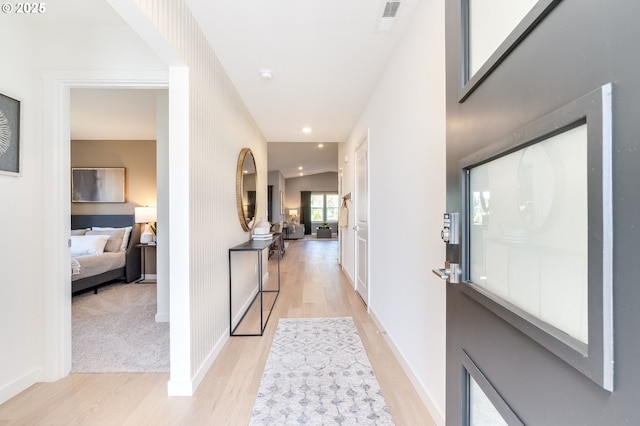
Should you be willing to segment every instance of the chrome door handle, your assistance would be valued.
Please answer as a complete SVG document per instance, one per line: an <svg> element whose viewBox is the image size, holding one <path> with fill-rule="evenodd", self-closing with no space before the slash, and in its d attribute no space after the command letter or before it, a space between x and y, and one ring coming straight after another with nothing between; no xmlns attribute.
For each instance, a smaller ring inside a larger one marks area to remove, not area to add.
<svg viewBox="0 0 640 426"><path fill-rule="evenodd" d="M449 278L450 271L444 268L440 268L436 269L433 269L432 272L440 278L446 280Z"/></svg>
<svg viewBox="0 0 640 426"><path fill-rule="evenodd" d="M358 227L357 225L353 227L353 230L357 232L358 230L359 232L359 225Z"/></svg>
<svg viewBox="0 0 640 426"><path fill-rule="evenodd" d="M433 269L432 272L440 278L452 284L459 283L460 277L460 269L459 264L453 263L445 262L445 268L441 268Z"/></svg>

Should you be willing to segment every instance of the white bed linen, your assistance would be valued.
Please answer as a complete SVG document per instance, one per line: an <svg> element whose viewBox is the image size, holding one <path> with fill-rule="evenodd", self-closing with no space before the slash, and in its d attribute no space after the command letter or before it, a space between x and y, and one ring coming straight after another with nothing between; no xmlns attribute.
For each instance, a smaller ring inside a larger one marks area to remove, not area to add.
<svg viewBox="0 0 640 426"><path fill-rule="evenodd" d="M120 251L118 252L108 252L100 255L82 256L73 257L80 263L80 273L72 276L72 281L87 277L96 275L111 270L120 268L125 266L125 252Z"/></svg>
<svg viewBox="0 0 640 426"><path fill-rule="evenodd" d="M76 258L71 258L71 273L72 275L76 275L80 273L80 264L77 260Z"/></svg>

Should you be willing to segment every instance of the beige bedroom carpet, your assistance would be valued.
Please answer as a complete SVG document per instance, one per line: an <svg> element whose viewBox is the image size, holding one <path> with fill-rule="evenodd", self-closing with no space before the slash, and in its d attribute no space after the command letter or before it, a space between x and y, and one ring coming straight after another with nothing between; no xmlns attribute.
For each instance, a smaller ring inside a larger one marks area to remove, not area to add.
<svg viewBox="0 0 640 426"><path fill-rule="evenodd" d="M156 305L156 286L152 284L115 283L100 288L97 295L91 291L74 296L72 300L72 373L145 372L169 372L169 323L155 323Z"/></svg>

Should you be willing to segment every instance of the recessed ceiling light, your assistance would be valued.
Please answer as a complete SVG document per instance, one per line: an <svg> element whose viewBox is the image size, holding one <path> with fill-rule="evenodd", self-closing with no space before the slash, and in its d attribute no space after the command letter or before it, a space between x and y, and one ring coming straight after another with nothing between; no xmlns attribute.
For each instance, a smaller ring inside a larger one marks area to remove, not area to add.
<svg viewBox="0 0 640 426"><path fill-rule="evenodd" d="M273 78L273 72L267 69L264 69L259 72L261 78L265 80L269 80Z"/></svg>
<svg viewBox="0 0 640 426"><path fill-rule="evenodd" d="M311 133L312 129L309 127L304 127L302 130L303 133L307 134Z"/></svg>
<svg viewBox="0 0 640 426"><path fill-rule="evenodd" d="M303 170L303 168L304 167L300 166L299 165L298 170Z"/></svg>
<svg viewBox="0 0 640 426"><path fill-rule="evenodd" d="M318 143L318 148L323 148L324 145L321 143L319 145Z"/></svg>
<svg viewBox="0 0 640 426"><path fill-rule="evenodd" d="M299 176L303 176L305 174L303 173L299 173Z"/></svg>

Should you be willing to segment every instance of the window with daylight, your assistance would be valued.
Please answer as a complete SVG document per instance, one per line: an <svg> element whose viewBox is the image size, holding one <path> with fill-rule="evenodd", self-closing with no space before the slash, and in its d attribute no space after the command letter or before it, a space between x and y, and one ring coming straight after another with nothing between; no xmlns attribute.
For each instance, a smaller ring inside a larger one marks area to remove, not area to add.
<svg viewBox="0 0 640 426"><path fill-rule="evenodd" d="M340 206L338 193L315 192L311 194L311 218L312 222L338 222L339 206Z"/></svg>

